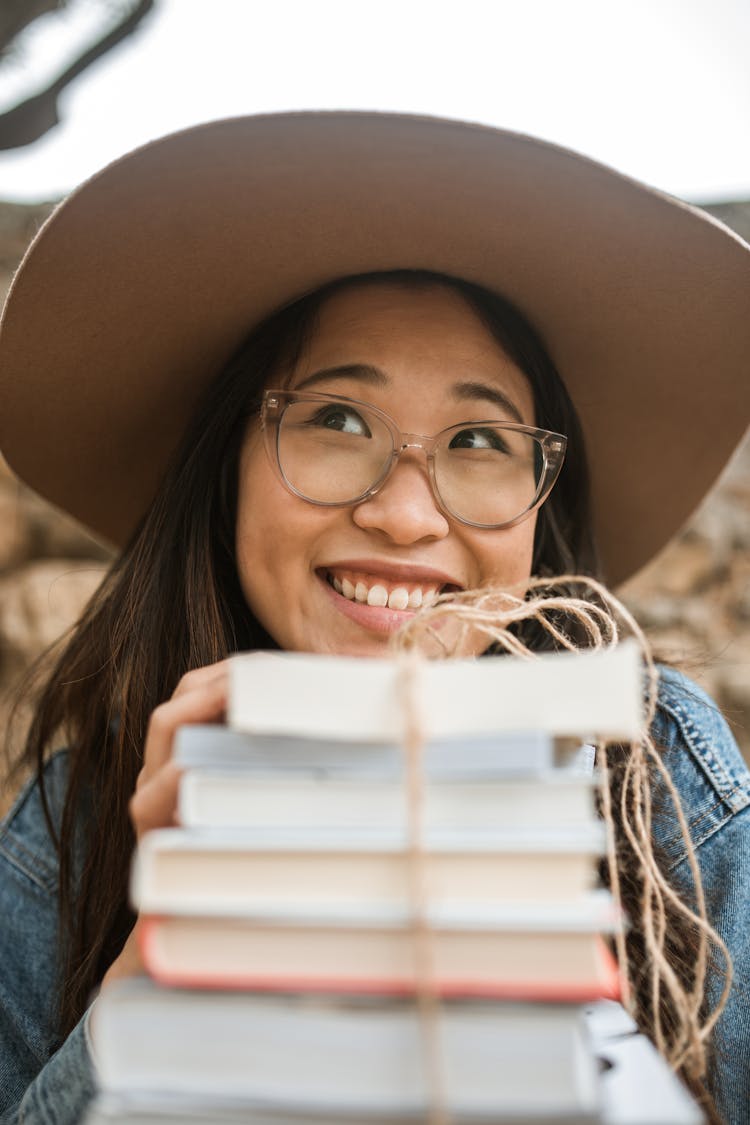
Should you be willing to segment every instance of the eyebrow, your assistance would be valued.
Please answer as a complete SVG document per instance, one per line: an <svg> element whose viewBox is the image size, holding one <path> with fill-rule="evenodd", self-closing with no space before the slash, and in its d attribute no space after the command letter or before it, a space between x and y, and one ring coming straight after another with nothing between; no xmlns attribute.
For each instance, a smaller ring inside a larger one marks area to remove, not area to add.
<svg viewBox="0 0 750 1125"><path fill-rule="evenodd" d="M312 374L300 382L294 389L296 390L309 389L319 383L325 381L353 378L375 387L386 388L390 381L385 373L376 366L364 364L348 364L322 369Z"/></svg>
<svg viewBox="0 0 750 1125"><path fill-rule="evenodd" d="M316 371L300 382L294 389L298 390L309 389L324 381L351 379L356 379L368 385L382 389L389 387L390 380L383 370L374 365L362 364L346 364ZM505 393L489 384L477 381L462 381L454 384L451 390L453 399L458 402L471 401L489 401L505 414L509 414L522 425L524 420L518 407Z"/></svg>
<svg viewBox="0 0 750 1125"><path fill-rule="evenodd" d="M453 385L453 397L458 401L478 401L487 400L491 402L503 412L511 414L519 423L523 424L524 420L519 409L511 399L503 392L497 388L482 382L474 381L465 381Z"/></svg>

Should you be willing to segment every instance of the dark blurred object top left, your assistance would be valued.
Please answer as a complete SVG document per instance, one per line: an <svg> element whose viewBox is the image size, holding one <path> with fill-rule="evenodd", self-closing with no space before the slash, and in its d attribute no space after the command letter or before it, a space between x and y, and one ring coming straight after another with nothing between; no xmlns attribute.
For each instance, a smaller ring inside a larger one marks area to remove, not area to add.
<svg viewBox="0 0 750 1125"><path fill-rule="evenodd" d="M84 71L134 32L146 16L155 6L156 0L4 0L0 6L0 74L13 58L20 37L33 22L43 16L60 13L60 55L53 78L40 79L43 88L37 89L32 57L29 72L32 76L25 91L18 102L0 115L0 149L5 150L29 145L42 137L60 121L58 100L60 93ZM70 28L74 23L84 28L71 53ZM87 8L88 19L75 19L77 11Z"/></svg>

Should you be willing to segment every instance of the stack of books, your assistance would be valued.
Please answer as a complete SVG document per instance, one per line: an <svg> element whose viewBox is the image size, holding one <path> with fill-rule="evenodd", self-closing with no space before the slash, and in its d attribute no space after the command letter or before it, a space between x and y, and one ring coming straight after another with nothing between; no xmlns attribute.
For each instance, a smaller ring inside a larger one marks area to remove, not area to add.
<svg viewBox="0 0 750 1125"><path fill-rule="evenodd" d="M627 644L606 652L402 665L395 662L261 653L234 658L228 726L186 726L178 734L174 755L181 768L180 827L152 832L141 841L134 865L131 897L142 918L142 954L150 976L110 987L95 1004L95 1048L101 1091L90 1121L290 1122L578 1122L630 1119L611 1116L597 1046L591 1004L620 996L617 970L606 941L623 923L607 891L595 887L607 837L595 807L596 780L588 738L635 738L642 720L641 672L635 649Z"/></svg>

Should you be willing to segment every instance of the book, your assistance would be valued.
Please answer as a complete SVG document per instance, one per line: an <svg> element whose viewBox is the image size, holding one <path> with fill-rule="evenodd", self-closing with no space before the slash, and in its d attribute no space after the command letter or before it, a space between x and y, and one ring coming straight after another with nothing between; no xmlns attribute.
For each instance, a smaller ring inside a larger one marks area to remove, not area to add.
<svg viewBox="0 0 750 1125"><path fill-rule="evenodd" d="M637 737L643 722L642 675L638 646L629 639L610 650L542 654L533 660L494 655L468 660L423 661L413 667L413 690L410 703L405 674L408 664L394 660L267 652L244 653L230 659L229 725L238 730L261 734L280 734L340 741L403 743L413 716L425 740L539 730L558 736L601 736L619 740Z"/></svg>
<svg viewBox="0 0 750 1125"><path fill-rule="evenodd" d="M175 736L172 756L181 770L211 770L256 776L282 776L290 774L300 779L344 779L352 777L402 782L405 772L404 748L400 742L353 739L333 739L286 734L282 730L269 734L240 731L218 724L190 724L179 728ZM432 737L424 746L421 757L425 777L432 781L504 780L515 775L529 777L570 764L574 773L581 740L556 738L541 729L460 737Z"/></svg>
<svg viewBox="0 0 750 1125"><path fill-rule="evenodd" d="M419 948L408 912L358 910L320 917L311 911L236 916L184 915L142 916L139 934L141 952L147 971L163 984L187 987L311 992L324 991L414 995L420 978ZM470 911L429 909L425 920L429 928L432 986L441 996L472 996L576 1002L602 997L619 998L619 976L613 959L600 935L617 929L621 921L607 892L601 891L576 906L533 903Z"/></svg>
<svg viewBox="0 0 750 1125"><path fill-rule="evenodd" d="M413 696L404 699L404 664L285 654L254 654L233 659L228 728L213 725L184 728L177 737L182 827L150 833L140 841L132 881L143 961L152 979L122 982L96 1000L93 1015L101 1088L89 1125L235 1121L255 1125L377 1125L424 1121L435 1101L427 1074L430 1043L443 1080L445 1108L452 1125L600 1122L615 1125L697 1125L694 1107L648 1041L591 1012L590 1001L619 997L620 979L607 939L624 923L609 891L594 888L607 837L597 813L591 741L634 737L641 725L641 670L634 645L608 652L450 662L413 668ZM402 743L412 707L421 733L416 819L409 757ZM434 994L429 1025L417 1000L425 988Z"/></svg>
<svg viewBox="0 0 750 1125"><path fill-rule="evenodd" d="M99 1085L109 1095L151 1094L165 1103L170 1094L186 1103L205 1099L217 1112L244 1104L245 1112L325 1121L424 1120L429 1100L420 1019L414 1004L391 998L241 994L161 989L145 978L113 983L96 1001L92 1014ZM447 1003L440 1006L437 1028L441 1068L452 1121L552 1120L557 1122L595 1120L600 1098L596 1064L588 1045L585 1021L579 1007L528 1003L513 1004L473 1001Z"/></svg>
<svg viewBox="0 0 750 1125"><path fill-rule="evenodd" d="M650 1040L639 1032L636 1024L618 1002L602 999L584 1007L583 1012L592 1047L601 1065L602 1121L606 1125L705 1125L705 1118L689 1093Z"/></svg>
<svg viewBox="0 0 750 1125"><path fill-rule="evenodd" d="M701 1117L647 1040L590 1019L587 1002L620 995L619 973L606 939L624 924L609 892L594 888L607 834L597 814L590 741L635 735L641 723L641 675L636 652L624 646L613 652L551 656L527 662L508 657L419 667L411 703L399 695L403 667L393 662L346 661L343 679L333 658L268 653L237 658L230 696L229 723L247 703L245 728L187 727L177 737L182 827L149 834L140 841L132 882L143 961L153 980L135 983L113 1018L96 1114L88 1125L234 1121L255 1125L377 1125L423 1121L428 1113L427 1034L416 999L425 987L435 994L432 1029L444 1078L445 1107L452 1124L600 1122L615 1125L694 1125ZM407 801L412 765L401 741L412 705L424 738L419 751L419 815ZM374 727L367 716L392 693L392 712ZM609 697L607 719L590 704L591 693ZM474 716L478 690L486 696L483 715ZM433 707L441 692L453 709Z"/></svg>
<svg viewBox="0 0 750 1125"><path fill-rule="evenodd" d="M271 831L318 832L386 831L401 836L406 832L408 812L406 788L400 779L303 773L281 770L275 775L268 769L261 771L204 767L187 769L181 776L178 794L178 814L181 825L193 828L248 828ZM540 830L580 828L591 823L595 813L596 776L566 769L537 771L528 776L428 779L423 790L421 819L427 835L442 831L510 829Z"/></svg>
<svg viewBox="0 0 750 1125"><path fill-rule="evenodd" d="M138 848L132 871L131 900L139 912L225 914L316 912L319 916L357 908L407 911L411 900L412 863L405 826L393 830L309 831L268 827L228 830L162 829L146 834ZM433 906L474 903L479 910L514 900L540 900L576 903L595 885L595 860L605 852L605 824L595 822L560 830L529 828L424 832L421 864L424 892Z"/></svg>
<svg viewBox="0 0 750 1125"><path fill-rule="evenodd" d="M230 1102L213 1098L210 1102L168 1098L100 1095L86 1116L84 1125L423 1125L428 1119L425 1113L372 1114L359 1112L354 1115L328 1111L317 1113L304 1110L284 1112L272 1106L259 1107L254 1104ZM497 1125L592 1125L602 1121L601 1117L577 1111L572 1115L552 1110L548 1113L528 1112L497 1115L450 1115L451 1125L478 1125L482 1123ZM665 1119L665 1125L678 1125L671 1119Z"/></svg>
<svg viewBox="0 0 750 1125"><path fill-rule="evenodd" d="M425 663L411 670L424 735L417 854L407 796L407 755L399 741L404 733L404 666L397 661L346 659L283 653L254 653L232 659L229 718L242 731L205 728L179 733L176 761L185 769L181 806L190 822L189 789L212 777L223 785L224 798L241 779L249 803L236 814L245 824L227 826L209 816L199 825L150 834L141 842L133 873L132 899L146 921L141 928L144 962L163 983L227 988L414 992L419 974L414 955L415 887L419 883L420 925L433 926L434 985L445 995L465 994L566 999L618 994L616 973L600 934L615 932L621 924L607 892L592 893L607 834L594 809L593 778L556 764L555 740L631 729L640 719L640 666L634 645L603 652L550 654L531 662L507 657ZM577 795L579 820L567 825L555 821L554 796L567 785ZM354 784L370 820L352 826ZM539 754L534 772L516 751L530 742ZM493 798L507 811L515 826L499 824ZM590 701L606 698L607 724ZM541 727L536 692L546 699Z"/></svg>
<svg viewBox="0 0 750 1125"><path fill-rule="evenodd" d="M281 1105L252 1096L227 1095L225 1081L233 1088L232 1072L239 1069L246 1088L252 1085L251 1033L265 1014L256 1001L268 1002L269 997L244 997L250 1010L228 1009L238 1001L231 993L210 993L210 1008L205 1007L206 993L173 993L143 979L132 979L102 993L93 1010L94 1021L102 1016L102 1040L97 1052L100 1092L85 1121L85 1125L270 1125L414 1125L426 1115L400 1107L387 1114L362 1107L295 1105L297 1079L304 1085L307 1065L315 1066L317 1082L336 1081L330 1070L346 1056L330 1053L324 1031L328 1019L356 1057L343 1077L350 1089L358 1081L356 1068L373 1066L369 1055L361 1050L361 1023L368 1011L360 999L349 1002L331 997L319 997L323 1021L316 1026L315 999L306 998L306 1014L299 1022L288 1007L290 1052L285 1064L295 1061L295 1052L305 1051L298 1068L290 1070ZM493 1057L501 1099L508 1090L502 1066L507 1062L517 1076L517 1056L522 1053L527 1084L512 1108L498 1097L489 1113L450 1114L453 1125L490 1118L496 1123L569 1125L594 1121L604 1125L703 1125L704 1115L654 1046L615 1000L600 1000L569 1012L571 1024L560 1022L559 1012L545 1005L501 1005ZM508 1033L508 1025L519 1032L518 1053L506 1050L497 1040ZM556 1061L568 1059L566 1073L545 1064L551 1047ZM533 1051L534 1073L528 1081L526 1047ZM539 1036L533 1020L546 1024L546 1035ZM278 1016L263 1024L273 1030L279 1026ZM595 1098L591 1100L591 1064L594 1069ZM278 1034L271 1034L268 1046L278 1045ZM311 1044L303 1041L308 1026ZM391 1001L385 1010L398 1010ZM550 1013L555 1031L550 1036ZM470 1016L472 1004L462 1009ZM349 1097L362 1100L359 1091ZM526 1104L533 1090L533 1105Z"/></svg>

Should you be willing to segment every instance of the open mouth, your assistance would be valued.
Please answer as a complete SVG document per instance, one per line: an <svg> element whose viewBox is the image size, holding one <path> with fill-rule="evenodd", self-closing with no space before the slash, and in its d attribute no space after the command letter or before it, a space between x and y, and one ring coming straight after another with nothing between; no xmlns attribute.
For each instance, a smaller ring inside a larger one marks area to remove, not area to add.
<svg viewBox="0 0 750 1125"><path fill-rule="evenodd" d="M458 586L450 583L440 584L433 581L413 582L391 581L351 571L328 571L321 572L327 583L340 595L350 601L369 606L400 611L413 611L433 604L441 594L458 590Z"/></svg>

